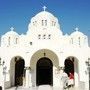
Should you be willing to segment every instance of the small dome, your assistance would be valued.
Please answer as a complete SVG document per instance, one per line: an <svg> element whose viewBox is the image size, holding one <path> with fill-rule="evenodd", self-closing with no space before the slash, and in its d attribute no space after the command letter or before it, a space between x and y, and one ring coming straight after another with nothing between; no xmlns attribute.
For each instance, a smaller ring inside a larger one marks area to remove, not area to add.
<svg viewBox="0 0 90 90"><path fill-rule="evenodd" d="M15 35L13 36L18 36L18 33L15 32L13 27L9 28L12 30L8 32L4 35L8 36L13 35L11 36Z"/></svg>
<svg viewBox="0 0 90 90"><path fill-rule="evenodd" d="M78 36L86 36L81 32L80 32L78 28L75 28L76 31L75 31L70 35L74 37L75 35L75 37Z"/></svg>
<svg viewBox="0 0 90 90"><path fill-rule="evenodd" d="M7 46L5 47L12 46L18 44L19 34L14 31L13 32L14 28L13 27L9 28L12 30L8 32L3 35L1 39L2 43L1 41L1 46Z"/></svg>

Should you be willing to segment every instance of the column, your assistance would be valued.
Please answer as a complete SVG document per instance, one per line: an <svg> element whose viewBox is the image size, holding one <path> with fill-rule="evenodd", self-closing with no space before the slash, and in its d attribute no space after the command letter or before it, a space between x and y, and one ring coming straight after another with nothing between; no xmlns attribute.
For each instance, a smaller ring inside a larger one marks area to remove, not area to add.
<svg viewBox="0 0 90 90"><path fill-rule="evenodd" d="M7 72L6 71L7 67L3 65L3 78L4 90L6 87L5 86L6 78L6 74Z"/></svg>
<svg viewBox="0 0 90 90"><path fill-rule="evenodd" d="M32 87L31 76L31 72L30 70L29 77L29 87Z"/></svg>
<svg viewBox="0 0 90 90"><path fill-rule="evenodd" d="M57 69L59 68L53 67L53 86L55 87L59 87L60 85L60 71Z"/></svg>
<svg viewBox="0 0 90 90"><path fill-rule="evenodd" d="M75 75L74 79L75 77L75 87L78 87L79 85L78 75L79 74L75 72L74 75Z"/></svg>
<svg viewBox="0 0 90 90"><path fill-rule="evenodd" d="M60 73L60 88L63 89L63 79L62 81L63 77L62 79L63 74L63 70L61 68Z"/></svg>
<svg viewBox="0 0 90 90"><path fill-rule="evenodd" d="M90 58L87 59L89 60L85 62L87 66L87 74L85 86L85 90L90 90Z"/></svg>
<svg viewBox="0 0 90 90"><path fill-rule="evenodd" d="M29 87L29 69L30 68L26 67L26 87Z"/></svg>
<svg viewBox="0 0 90 90"><path fill-rule="evenodd" d="M89 90L89 75L88 71L85 71L86 73L85 85L85 90Z"/></svg>
<svg viewBox="0 0 90 90"><path fill-rule="evenodd" d="M4 82L3 71L3 67L4 66L0 65L0 85L2 88L2 90L4 90Z"/></svg>
<svg viewBox="0 0 90 90"><path fill-rule="evenodd" d="M30 69L31 71L30 67L26 67L25 70L26 68L26 82L25 86L28 88L32 86L31 80L31 76Z"/></svg>
<svg viewBox="0 0 90 90"><path fill-rule="evenodd" d="M5 90L5 75L3 75L3 85L2 90Z"/></svg>

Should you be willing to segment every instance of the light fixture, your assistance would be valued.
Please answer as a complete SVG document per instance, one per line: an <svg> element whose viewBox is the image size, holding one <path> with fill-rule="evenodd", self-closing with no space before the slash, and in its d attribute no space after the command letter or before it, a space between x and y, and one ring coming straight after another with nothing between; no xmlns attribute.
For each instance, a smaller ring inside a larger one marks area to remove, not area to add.
<svg viewBox="0 0 90 90"><path fill-rule="evenodd" d="M44 58L46 56L45 49L43 55L44 53Z"/></svg>

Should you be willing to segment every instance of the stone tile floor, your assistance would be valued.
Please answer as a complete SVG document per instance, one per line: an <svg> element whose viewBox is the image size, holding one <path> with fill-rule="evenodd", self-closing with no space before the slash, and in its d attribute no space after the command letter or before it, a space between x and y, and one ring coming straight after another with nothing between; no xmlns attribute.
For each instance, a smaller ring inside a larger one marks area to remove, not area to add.
<svg viewBox="0 0 90 90"><path fill-rule="evenodd" d="M41 86L37 87L32 87L28 88L22 87L14 87L7 89L4 90L86 90L82 88L77 88L73 87L68 89L63 89L58 87L57 89L57 87L45 86Z"/></svg>

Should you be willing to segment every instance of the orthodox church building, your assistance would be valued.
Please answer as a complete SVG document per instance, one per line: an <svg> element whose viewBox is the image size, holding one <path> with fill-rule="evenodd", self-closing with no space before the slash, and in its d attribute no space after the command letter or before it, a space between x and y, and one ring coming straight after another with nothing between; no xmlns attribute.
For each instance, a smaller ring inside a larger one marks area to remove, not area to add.
<svg viewBox="0 0 90 90"><path fill-rule="evenodd" d="M54 87L62 87L61 81L62 71L66 72L69 78L69 73L72 73L74 77L74 86L77 87L81 85L86 86L87 88L88 82L88 76L86 63L85 63L90 57L89 52L90 54L90 48L88 44L88 37L84 34L81 32L80 32L78 28L75 28L75 31L69 35L67 34L64 35L60 27L60 25L57 18L52 14L50 12L46 11L46 9L44 6L44 10L40 12L33 17L32 17L30 22L28 26L28 30L27 30L26 34L22 34L20 35L16 32L15 31L13 27L12 27L10 31L1 36L0 47L0 86L2 86L6 88L17 86L34 87L45 84L50 85Z"/></svg>

